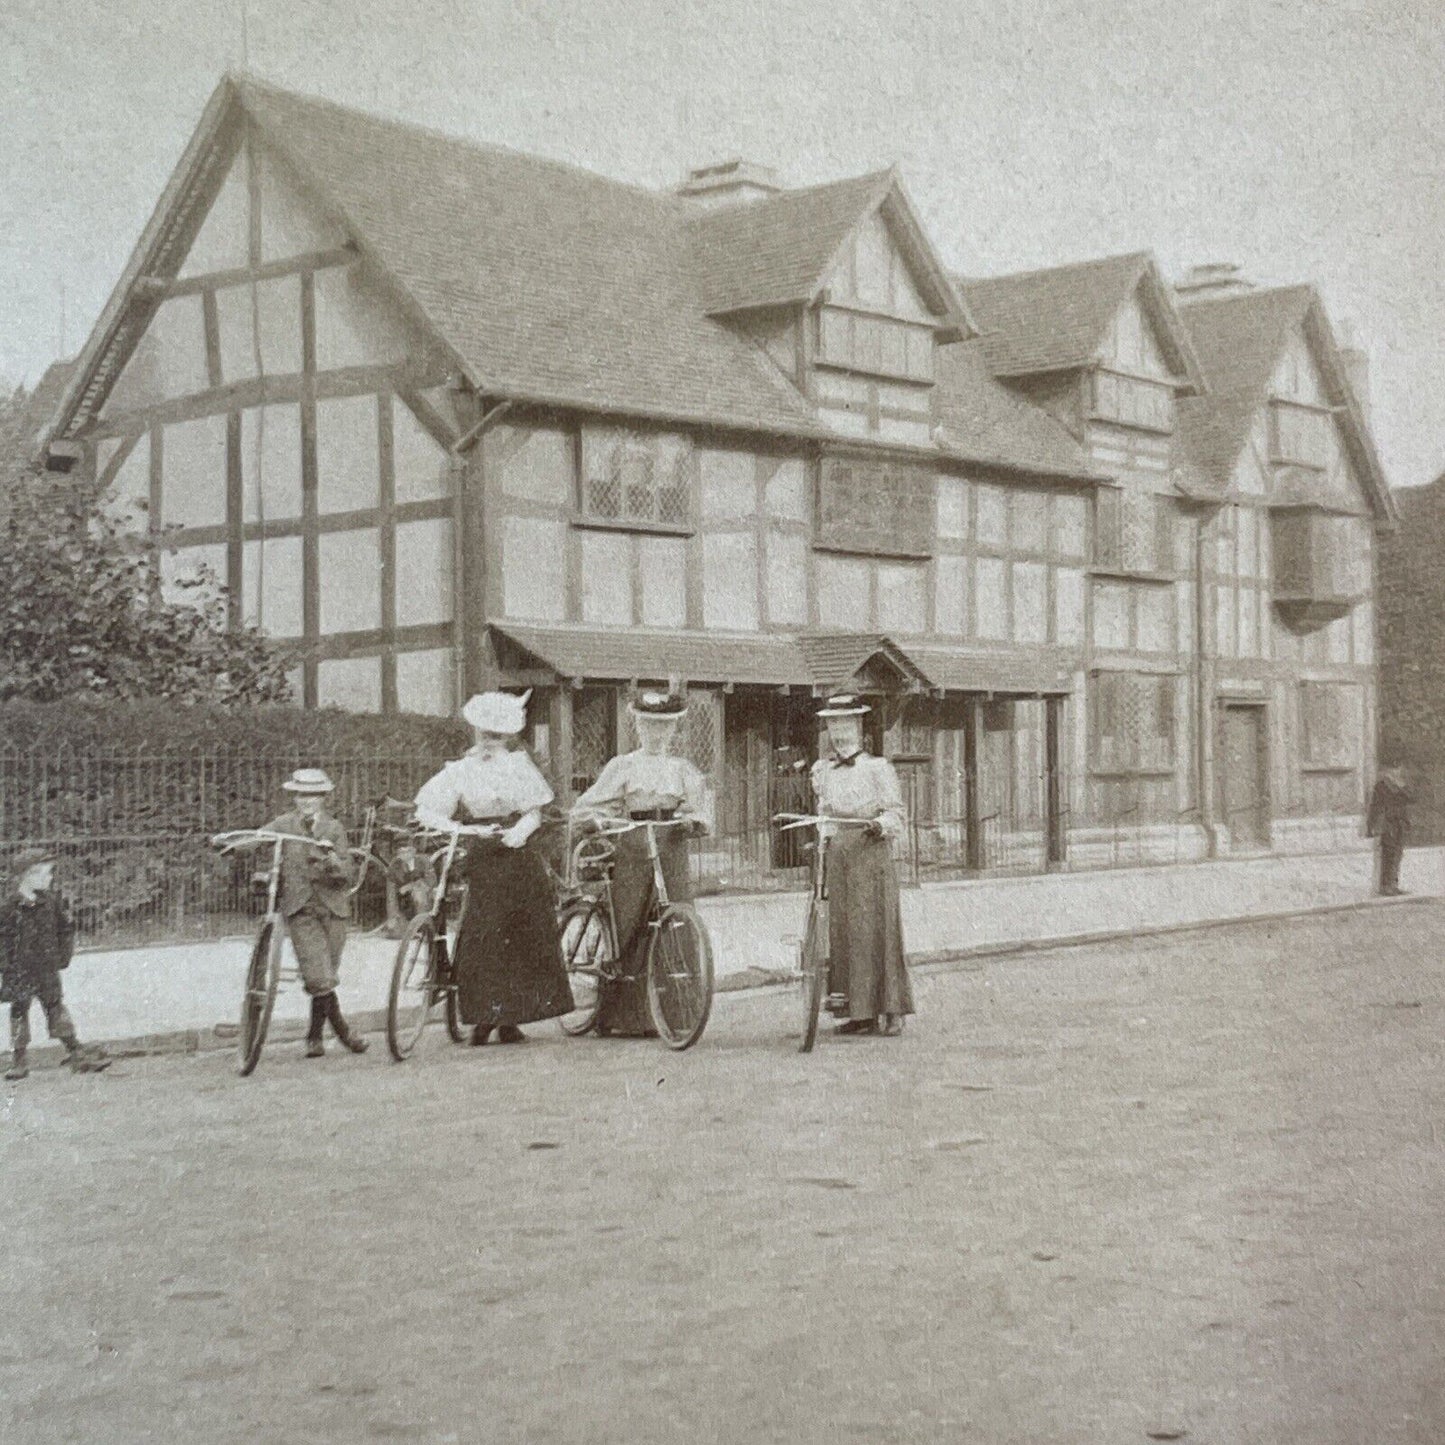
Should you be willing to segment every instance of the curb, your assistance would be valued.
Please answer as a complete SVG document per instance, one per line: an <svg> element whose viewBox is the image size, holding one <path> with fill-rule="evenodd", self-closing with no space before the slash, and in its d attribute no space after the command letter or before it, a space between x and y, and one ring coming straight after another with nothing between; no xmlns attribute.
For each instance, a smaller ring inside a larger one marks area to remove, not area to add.
<svg viewBox="0 0 1445 1445"><path fill-rule="evenodd" d="M985 960L1092 946L1125 939L1132 940L1211 931L1251 924L1272 924L1333 914L1440 902L1433 894L1411 894L1389 898L1375 897L1267 913L1228 916L1183 923L1168 923L972 945L968 947L909 954L908 967L935 973L966 971ZM220 1022L208 1029L193 1028L112 1040L86 1039L87 1046L102 1045L113 1060L119 1060L156 1055L207 1053L235 1048L237 1025ZM715 994L747 992L791 985L791 974L750 967L717 980ZM274 1020L266 1038L268 1045L301 1042L307 1033L304 1020ZM378 1035L385 1030L386 1010L373 1008L352 1014L349 1021L356 1032ZM49 1044L29 1050L31 1069L60 1068L65 1053L58 1044Z"/></svg>

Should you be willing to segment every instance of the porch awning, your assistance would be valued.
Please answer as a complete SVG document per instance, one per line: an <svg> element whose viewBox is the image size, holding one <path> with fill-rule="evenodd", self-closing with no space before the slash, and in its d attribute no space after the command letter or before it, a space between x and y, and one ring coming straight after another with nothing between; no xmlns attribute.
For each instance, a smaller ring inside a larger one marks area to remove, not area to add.
<svg viewBox="0 0 1445 1445"><path fill-rule="evenodd" d="M928 645L910 645L910 654L932 680L934 686L947 692L982 693L1019 696L1064 695L1072 691L1071 667L1068 659L1052 652L1026 653L1012 650L990 651Z"/></svg>
<svg viewBox="0 0 1445 1445"><path fill-rule="evenodd" d="M684 630L670 631L569 626L520 625L508 624L489 627L499 671L518 682L530 682L537 665L561 679L644 680L677 679L682 682L769 685L801 685L810 682L793 635L735 634Z"/></svg>
<svg viewBox="0 0 1445 1445"><path fill-rule="evenodd" d="M500 683L522 686L553 680L627 681L676 679L683 683L802 687L818 694L849 688L904 692L985 692L1020 695L1061 694L1071 691L1068 661L1055 655L976 650L909 643L907 647L880 633L752 634L567 625L505 623L487 629Z"/></svg>

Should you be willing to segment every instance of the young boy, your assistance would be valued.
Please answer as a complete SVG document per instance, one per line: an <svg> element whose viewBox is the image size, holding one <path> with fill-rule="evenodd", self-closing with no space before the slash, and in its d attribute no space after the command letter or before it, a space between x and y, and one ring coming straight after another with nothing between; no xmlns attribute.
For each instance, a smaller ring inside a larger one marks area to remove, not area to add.
<svg viewBox="0 0 1445 1445"><path fill-rule="evenodd" d="M15 889L0 906L0 1002L10 1004L11 1062L4 1078L15 1082L28 1076L29 1017L32 1000L38 998L45 1013L49 1034L64 1044L68 1064L77 1072L99 1072L112 1062L99 1050L82 1048L70 1015L63 1002L60 975L72 958L74 929L62 896L53 887L55 860L49 850L35 848L24 850L14 862Z"/></svg>
<svg viewBox="0 0 1445 1445"><path fill-rule="evenodd" d="M294 796L295 808L266 824L264 829L332 845L327 851L285 845L282 856L279 904L311 1005L306 1057L324 1056L323 1027L329 1021L340 1043L356 1054L367 1051L367 1041L350 1030L341 1012L336 991L350 908L351 865L347 835L339 822L325 811L325 801L335 785L321 768L298 769L282 788Z"/></svg>

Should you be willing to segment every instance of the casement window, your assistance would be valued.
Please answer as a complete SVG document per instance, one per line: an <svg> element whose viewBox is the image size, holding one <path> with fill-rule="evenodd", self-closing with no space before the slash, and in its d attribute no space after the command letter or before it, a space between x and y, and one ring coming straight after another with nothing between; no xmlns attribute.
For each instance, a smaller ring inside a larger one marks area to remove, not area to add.
<svg viewBox="0 0 1445 1445"><path fill-rule="evenodd" d="M823 458L819 469L817 545L838 550L879 555L927 557L933 549L935 475L930 467L895 460L829 455Z"/></svg>
<svg viewBox="0 0 1445 1445"><path fill-rule="evenodd" d="M1276 463L1294 465L1323 470L1329 466L1332 417L1328 409L1276 399L1271 402L1269 432L1271 460Z"/></svg>
<svg viewBox="0 0 1445 1445"><path fill-rule="evenodd" d="M1278 600L1347 604L1368 591L1368 542L1364 524L1357 518L1329 514L1318 509L1302 507L1276 510L1271 518L1275 594Z"/></svg>
<svg viewBox="0 0 1445 1445"><path fill-rule="evenodd" d="M1152 575L1172 576L1177 574L1178 512L1168 498L1145 492L1102 486L1096 492L1094 566L1100 570Z"/></svg>
<svg viewBox="0 0 1445 1445"><path fill-rule="evenodd" d="M1351 767L1351 755L1357 740L1358 689L1354 685L1304 681L1299 684L1298 701L1301 759L1304 768L1321 770Z"/></svg>
<svg viewBox="0 0 1445 1445"><path fill-rule="evenodd" d="M1098 672L1091 677L1091 764L1095 772L1114 774L1156 774L1172 772L1175 764L1176 740L1175 676L1167 674L1162 675L1119 672Z"/></svg>
<svg viewBox="0 0 1445 1445"><path fill-rule="evenodd" d="M1087 396L1089 415L1094 419L1161 433L1174 431L1174 397L1172 384L1122 374L1104 369L1096 369L1089 375Z"/></svg>
<svg viewBox="0 0 1445 1445"><path fill-rule="evenodd" d="M682 530L693 525L693 455L689 439L682 435L587 427L582 433L579 511L584 520L621 525L637 524Z"/></svg>

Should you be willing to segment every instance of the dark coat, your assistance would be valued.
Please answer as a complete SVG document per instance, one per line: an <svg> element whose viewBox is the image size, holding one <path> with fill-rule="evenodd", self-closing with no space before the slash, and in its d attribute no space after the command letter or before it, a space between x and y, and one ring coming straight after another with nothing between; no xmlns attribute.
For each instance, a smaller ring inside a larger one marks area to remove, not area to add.
<svg viewBox="0 0 1445 1445"><path fill-rule="evenodd" d="M1410 795L1404 787L1398 786L1383 777L1375 783L1365 824L1368 836L1381 838L1385 843L1401 844L1408 829Z"/></svg>
<svg viewBox="0 0 1445 1445"><path fill-rule="evenodd" d="M325 910L340 918L347 918L350 913L349 886L353 875L347 835L341 823L323 812L317 817L314 836L317 840L331 842L335 851L329 854L290 845L283 848L278 906L283 917L290 918L314 900ZM307 836L303 815L296 809L269 822L264 830L302 837Z"/></svg>
<svg viewBox="0 0 1445 1445"><path fill-rule="evenodd" d="M74 927L63 897L56 890L46 890L28 901L17 892L12 893L0 907L0 1002L21 1002L54 988L60 971L68 966L73 953Z"/></svg>

